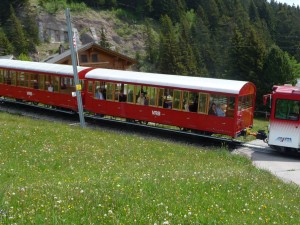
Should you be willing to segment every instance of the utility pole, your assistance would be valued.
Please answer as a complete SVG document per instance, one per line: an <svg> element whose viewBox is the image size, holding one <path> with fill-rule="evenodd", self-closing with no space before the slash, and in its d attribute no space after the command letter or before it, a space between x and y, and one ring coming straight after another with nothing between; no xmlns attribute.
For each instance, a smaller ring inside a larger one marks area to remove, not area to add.
<svg viewBox="0 0 300 225"><path fill-rule="evenodd" d="M73 67L74 79L76 87L76 94L78 107L78 111L80 120L80 124L82 128L85 128L86 126L84 117L83 112L83 107L82 103L81 92L82 88L80 83L79 82L78 74L77 69L77 63L76 56L74 48L73 37L73 33L71 28L71 24L70 13L69 8L67 8L65 14L66 14L67 26L68 30L69 42L71 53L72 63Z"/></svg>

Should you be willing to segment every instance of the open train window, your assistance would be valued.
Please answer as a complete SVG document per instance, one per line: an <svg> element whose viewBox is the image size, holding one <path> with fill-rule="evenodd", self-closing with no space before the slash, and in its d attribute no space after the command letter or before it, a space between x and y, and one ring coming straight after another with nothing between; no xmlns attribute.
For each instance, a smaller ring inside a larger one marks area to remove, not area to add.
<svg viewBox="0 0 300 225"><path fill-rule="evenodd" d="M106 100L114 101L115 89L115 83L107 82L106 85Z"/></svg>
<svg viewBox="0 0 300 225"><path fill-rule="evenodd" d="M134 95L135 96L134 92L135 86L130 84L127 85L125 85L125 92L127 96L127 103L134 103L135 99Z"/></svg>
<svg viewBox="0 0 300 225"><path fill-rule="evenodd" d="M21 72L17 74L17 85L20 86L24 87L28 87L28 80L29 74L22 72Z"/></svg>
<svg viewBox="0 0 300 225"><path fill-rule="evenodd" d="M30 76L29 87L35 89L39 89L39 87L40 87L38 82L39 80L38 74L30 74Z"/></svg>
<svg viewBox="0 0 300 225"><path fill-rule="evenodd" d="M198 112L202 114L208 114L209 102L209 98L208 94L203 93L199 93L199 105Z"/></svg>
<svg viewBox="0 0 300 225"><path fill-rule="evenodd" d="M300 101L296 100L281 99L277 99L275 105L275 118L277 119L281 119L294 121L298 121L299 119Z"/></svg>
<svg viewBox="0 0 300 225"><path fill-rule="evenodd" d="M182 91L178 90L174 90L173 93L173 109L180 110L182 109Z"/></svg>

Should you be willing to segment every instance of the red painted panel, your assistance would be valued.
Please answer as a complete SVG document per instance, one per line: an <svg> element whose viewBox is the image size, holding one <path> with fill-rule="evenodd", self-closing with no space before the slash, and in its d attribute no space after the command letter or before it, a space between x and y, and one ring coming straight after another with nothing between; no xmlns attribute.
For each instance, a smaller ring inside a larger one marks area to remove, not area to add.
<svg viewBox="0 0 300 225"><path fill-rule="evenodd" d="M27 101L38 102L43 104L52 105L77 111L77 101L76 97L72 97L71 95L58 93L54 92L50 92L46 90L38 90L30 88L20 87L9 85L0 84L0 96L4 96L13 98L17 99L21 99Z"/></svg>

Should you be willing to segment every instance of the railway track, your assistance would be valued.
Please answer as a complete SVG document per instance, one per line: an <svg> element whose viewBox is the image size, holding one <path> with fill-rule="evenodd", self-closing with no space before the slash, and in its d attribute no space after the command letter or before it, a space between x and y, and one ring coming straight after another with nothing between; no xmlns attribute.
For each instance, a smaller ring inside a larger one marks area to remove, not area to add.
<svg viewBox="0 0 300 225"><path fill-rule="evenodd" d="M198 144L208 146L225 146L232 150L237 148L248 147L261 152L270 152L262 142L262 145L252 144L238 140L224 137L212 136L176 129L172 129L162 125L151 123L144 124L137 122L128 122L124 119L119 119L109 116L103 117L86 113L85 116L87 127L92 128L100 128L111 129L119 131L123 131L141 134L143 135L166 139L174 141L183 142L191 144ZM26 102L18 102L14 100L0 98L0 111L8 112L8 113L21 115L37 119L42 119L50 121L64 122L70 125L80 125L79 121L78 114L74 112L50 107L43 105L37 105Z"/></svg>

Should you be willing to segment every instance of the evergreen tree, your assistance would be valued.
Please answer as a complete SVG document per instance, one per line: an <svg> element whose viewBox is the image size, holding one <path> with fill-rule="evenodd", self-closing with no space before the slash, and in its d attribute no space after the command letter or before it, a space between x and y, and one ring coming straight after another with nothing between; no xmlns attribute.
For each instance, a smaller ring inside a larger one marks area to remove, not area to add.
<svg viewBox="0 0 300 225"><path fill-rule="evenodd" d="M17 54L18 55L22 53L27 54L28 52L28 44L26 36L21 23L19 19L16 17L15 12L12 6L10 6L10 16L8 21L6 24L6 31L8 38L14 47L16 55Z"/></svg>
<svg viewBox="0 0 300 225"><path fill-rule="evenodd" d="M264 44L258 37L255 31L252 27L248 27L245 31L246 32L244 36L242 34L238 29L235 30L233 39L232 40L232 48L230 52L231 60L231 67L230 71L229 78L240 80L246 80L254 82L255 84L259 82L262 72L266 53L266 49Z"/></svg>
<svg viewBox="0 0 300 225"><path fill-rule="evenodd" d="M100 40L100 46L104 47L105 48L110 48L110 45L107 39L106 34L104 28L101 29Z"/></svg>
<svg viewBox="0 0 300 225"><path fill-rule="evenodd" d="M249 10L249 17L251 22L255 22L259 20L259 17L257 7L253 1L254 0L251 0Z"/></svg>
<svg viewBox="0 0 300 225"><path fill-rule="evenodd" d="M162 16L161 21L160 43L159 54L159 70L161 73L170 74L181 74L178 70L179 67L181 72L182 70L182 66L179 61L179 51L176 31L169 16Z"/></svg>
<svg viewBox="0 0 300 225"><path fill-rule="evenodd" d="M6 36L6 35L2 29L0 29L0 55L8 55L13 53L13 47Z"/></svg>
<svg viewBox="0 0 300 225"><path fill-rule="evenodd" d="M5 23L10 16L10 10L8 10L10 7L11 6L18 11L19 10L21 10L22 6L26 5L29 1L30 0L1 0L0 3L0 25Z"/></svg>
<svg viewBox="0 0 300 225"><path fill-rule="evenodd" d="M149 20L146 21L145 38L146 56L146 60L150 63L154 64L157 62L158 58L158 41L150 24Z"/></svg>
<svg viewBox="0 0 300 225"><path fill-rule="evenodd" d="M289 58L288 54L284 52L277 46L272 46L272 47L267 56L264 64L262 76L260 76L259 82L256 82L257 90L257 96L262 96L266 93L269 93L272 89L273 85L281 85L289 83L290 84L295 83L295 78L293 72L292 67L290 64ZM262 98L258 98L257 103L258 107L262 107Z"/></svg>

